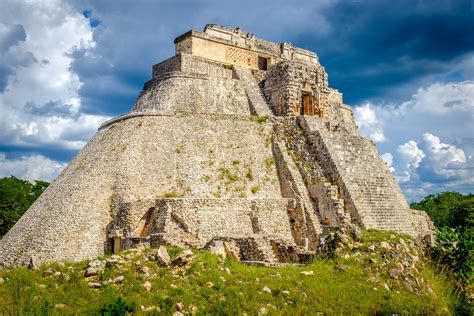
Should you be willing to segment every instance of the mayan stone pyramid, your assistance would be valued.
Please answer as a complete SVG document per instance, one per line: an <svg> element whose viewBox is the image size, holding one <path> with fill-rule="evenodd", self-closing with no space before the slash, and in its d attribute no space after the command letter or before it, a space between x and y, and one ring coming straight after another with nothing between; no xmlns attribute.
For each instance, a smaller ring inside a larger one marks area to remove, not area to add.
<svg viewBox="0 0 474 316"><path fill-rule="evenodd" d="M284 43L279 44L255 38L253 34L216 25L207 25L203 32L191 30L175 39L176 55L153 66L152 79L147 82L130 112L104 123L96 134L9 232L0 241L0 263L7 266L28 264L32 258L37 262L64 260L77 261L146 244L154 247L165 244L193 247L225 246L243 261L282 262L288 254L310 254L317 249L321 239L328 231L349 225L402 232L417 236L429 234L432 225L424 212L411 211L400 189L373 143L358 133L350 107L342 103L342 94L328 85L328 76L315 53Z"/></svg>

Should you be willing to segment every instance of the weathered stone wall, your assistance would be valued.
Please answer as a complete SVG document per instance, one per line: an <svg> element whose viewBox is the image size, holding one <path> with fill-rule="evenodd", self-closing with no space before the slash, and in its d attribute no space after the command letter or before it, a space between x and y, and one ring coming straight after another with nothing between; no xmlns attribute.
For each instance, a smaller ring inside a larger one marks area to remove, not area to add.
<svg viewBox="0 0 474 316"><path fill-rule="evenodd" d="M344 117L341 111L342 101L342 95L336 90L328 87L328 78L324 68L318 65L311 65L290 61L282 61L272 66L265 74L264 91L268 100L271 102L275 109L276 114L288 116L300 115L300 110L302 97L302 93L310 93L314 110L309 113L305 113L305 115L314 115L324 117L336 121L342 121Z"/></svg>
<svg viewBox="0 0 474 316"><path fill-rule="evenodd" d="M180 116L150 116L136 117L117 122L102 129L61 174L0 242L0 261L4 264L26 264L32 255L37 254L40 261L63 260L80 260L97 256L103 253L107 241L106 230L115 213L128 211L131 224L138 222L148 210L151 205L139 202L166 196L206 198L281 198L278 177L272 159L271 143L272 125L241 118L209 115L197 116Z"/></svg>
<svg viewBox="0 0 474 316"><path fill-rule="evenodd" d="M305 245L314 250L318 244L318 236L323 232L320 223L321 221L318 215L316 207L308 194L307 188L292 158L288 155L286 147L283 142L276 139L273 143L273 151L277 166L278 174L280 179L281 191L284 197L295 199L295 206L290 209L289 215L292 222L292 233L296 244L301 246Z"/></svg>
<svg viewBox="0 0 474 316"><path fill-rule="evenodd" d="M238 78L245 90L249 101L250 109L252 115L263 116L272 116L272 111L266 101L264 97L254 76L250 70L243 67L235 66L234 71L235 77Z"/></svg>
<svg viewBox="0 0 474 316"><path fill-rule="evenodd" d="M202 74L217 77L227 78L231 79L233 75L231 69L225 68L221 63L221 65L197 58L191 55L185 53L181 53L153 66L152 74L152 78L159 78L164 75L171 72L183 72L191 74Z"/></svg>
<svg viewBox="0 0 474 316"><path fill-rule="evenodd" d="M279 44L256 38L253 34L241 31L239 28L231 29L216 25L207 25L203 32L192 30L182 35L175 39L176 50L176 54L183 53L191 54L195 56L228 64L247 67L255 69L259 69L259 57L267 59L267 66L283 60L292 60L307 64L319 64L317 56L314 52L294 47L288 43L283 43Z"/></svg>
<svg viewBox="0 0 474 316"><path fill-rule="evenodd" d="M165 242L175 245L184 245L196 247L202 247L212 240L215 236L223 236L235 238L241 238L253 235L275 236L291 243L292 239L287 212L288 206L291 200L282 198L213 199L191 198L178 198L174 199L160 199L156 201L156 208L151 216L146 230L151 234L162 234Z"/></svg>
<svg viewBox="0 0 474 316"><path fill-rule="evenodd" d="M208 114L250 115L250 109L246 93L239 80L202 75L195 75L178 72L174 72L164 77L146 89L140 96L136 102L131 112L152 112L164 114L184 113L201 114L208 113Z"/></svg>
<svg viewBox="0 0 474 316"><path fill-rule="evenodd" d="M341 196L339 187L331 182L330 178L325 175L325 173L313 151L313 147L304 130L298 125L298 118L294 117L284 117L279 120L278 124L274 124L277 136L284 141L289 155L295 163L308 189L309 195L317 206L320 218L324 226L336 227L346 224L350 221L350 215L345 210L344 200Z"/></svg>

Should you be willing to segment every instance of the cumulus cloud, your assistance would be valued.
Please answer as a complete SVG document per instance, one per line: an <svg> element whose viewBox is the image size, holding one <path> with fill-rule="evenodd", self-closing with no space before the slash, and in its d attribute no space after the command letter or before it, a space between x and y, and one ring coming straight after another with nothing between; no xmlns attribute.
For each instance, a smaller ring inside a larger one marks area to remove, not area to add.
<svg viewBox="0 0 474 316"><path fill-rule="evenodd" d="M461 177L470 175L465 171L470 170L466 164L467 159L463 150L453 145L442 143L438 137L430 133L423 134L423 139L427 153L428 153L427 169L444 178Z"/></svg>
<svg viewBox="0 0 474 316"><path fill-rule="evenodd" d="M385 153L381 155L381 157L387 165L390 171L392 172L396 171L395 170L393 166L393 155L390 153Z"/></svg>
<svg viewBox="0 0 474 316"><path fill-rule="evenodd" d="M399 155L398 155L403 165L402 169L402 173L397 175L397 180L401 183L410 181L413 177L417 175L417 170L421 162L425 156L424 152L418 148L417 142L411 140L406 143L398 146L397 151Z"/></svg>
<svg viewBox="0 0 474 316"><path fill-rule="evenodd" d="M71 70L72 59L71 54L78 49L87 50L93 48L95 44L92 37L93 32L87 18L63 1L53 0L42 2L40 6L37 2L23 1L8 1L1 5L10 9L0 11L0 64L7 64L9 68L5 72L0 65L0 133L0 142L4 145L27 147L53 147L79 150L107 117L84 114L82 110L82 103L78 92L82 84L78 75ZM15 12L15 16L8 13Z"/></svg>
<svg viewBox="0 0 474 316"><path fill-rule="evenodd" d="M18 159L7 159L5 153L0 153L0 177L7 177L12 175L24 179L32 181L39 180L52 181L67 164L52 160L42 155L31 155L23 156Z"/></svg>
<svg viewBox="0 0 474 316"><path fill-rule="evenodd" d="M368 138L372 140L376 143L381 143L386 141L386 138L383 132L383 122L378 118L375 110L372 104L366 103L365 105L359 106L354 109L354 114L359 127L360 132Z"/></svg>
<svg viewBox="0 0 474 316"><path fill-rule="evenodd" d="M373 139L374 130L384 135L386 141L377 143L386 161L391 162L390 167L405 193L410 200L422 196L422 191L426 194L446 190L457 190L463 192L474 192L474 160L474 128L472 124L474 120L474 81L464 81L460 82L436 82L420 88L406 101L399 104L386 104L364 103L354 109L356 120L360 127L360 131L367 137Z"/></svg>

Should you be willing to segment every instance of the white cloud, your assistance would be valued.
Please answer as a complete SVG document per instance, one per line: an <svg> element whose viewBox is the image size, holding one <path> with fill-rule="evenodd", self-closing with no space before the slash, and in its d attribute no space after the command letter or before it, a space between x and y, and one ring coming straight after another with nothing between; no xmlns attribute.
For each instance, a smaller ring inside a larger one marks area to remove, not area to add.
<svg viewBox="0 0 474 316"><path fill-rule="evenodd" d="M377 116L376 112L374 108L371 104L367 103L363 105L355 108L354 111L357 123L358 123L360 132L365 136L377 143L381 143L386 141L386 138L383 132L383 123Z"/></svg>
<svg viewBox="0 0 474 316"><path fill-rule="evenodd" d="M393 155L390 153L385 153L381 155L381 157L387 165L391 173L392 171L392 174L395 170L393 166Z"/></svg>
<svg viewBox="0 0 474 316"><path fill-rule="evenodd" d="M391 154L391 167L409 200L420 197L421 192L430 193L446 190L454 190L464 192L474 192L474 80L452 83L434 83L420 89L408 100L400 104L382 104L364 103L354 109L355 117L362 134L374 140L374 135L378 133L384 136L385 142L378 142L379 151L384 152L384 159L388 162Z"/></svg>
<svg viewBox="0 0 474 316"><path fill-rule="evenodd" d="M0 177L14 176L31 181L39 180L52 181L66 165L65 163L58 162L41 155L35 155L23 156L18 159L7 159L5 153L0 153Z"/></svg>
<svg viewBox="0 0 474 316"><path fill-rule="evenodd" d="M416 177L417 173L417 169L425 156L424 152L418 148L417 142L411 140L406 143L398 146L397 151L399 155L400 160L403 165L401 172L397 177L397 180L402 183L407 182Z"/></svg>
<svg viewBox="0 0 474 316"><path fill-rule="evenodd" d="M446 178L465 175L466 170L461 169L467 161L466 156L463 150L453 145L442 143L438 137L430 133L425 133L423 136L423 140L426 146L426 150L428 154L428 159L429 169L441 176Z"/></svg>
<svg viewBox="0 0 474 316"><path fill-rule="evenodd" d="M10 71L6 88L0 96L0 142L5 145L25 146L30 147L45 146L69 149L80 149L93 134L101 123L109 117L88 115L81 112L81 102L78 92L82 84L78 77L71 69L73 51L77 49L87 50L94 47L93 32L87 19L67 3L59 0L50 0L39 3L35 1L8 1L1 5L10 9L0 12L0 19L3 25L0 29L0 36L11 33L14 25L21 27L17 41L8 40L9 46L3 58L10 56L31 56L29 63L17 63ZM27 35L22 37L21 29ZM49 109L53 104L55 109ZM14 11L15 15L8 14Z"/></svg>

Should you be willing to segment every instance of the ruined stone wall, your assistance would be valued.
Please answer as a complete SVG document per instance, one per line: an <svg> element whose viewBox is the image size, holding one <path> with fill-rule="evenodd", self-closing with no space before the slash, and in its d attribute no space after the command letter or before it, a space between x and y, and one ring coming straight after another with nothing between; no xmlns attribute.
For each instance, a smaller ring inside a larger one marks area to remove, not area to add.
<svg viewBox="0 0 474 316"><path fill-rule="evenodd" d="M3 239L0 244L0 258L3 264L27 264L31 255L38 254L40 261L63 260L79 260L95 257L102 254L107 240L106 230L114 215L120 211L128 212L131 224L137 223L148 210L149 204L138 202L162 197L237 198L281 198L276 170L272 160L271 141L272 125L255 122L250 119L238 119L234 117L196 116L187 115L182 117L154 116L136 117L114 123L102 129L71 163Z"/></svg>
<svg viewBox="0 0 474 316"><path fill-rule="evenodd" d="M310 249L314 250L318 244L318 236L322 233L321 222L315 205L309 196L307 188L299 171L292 158L288 155L286 146L280 139L276 138L272 146L277 166L278 174L280 181L282 196L295 199L295 206L290 209L289 216L292 222L292 232L296 245L302 245L306 244Z"/></svg>
<svg viewBox="0 0 474 316"><path fill-rule="evenodd" d="M333 90L328 87L327 75L323 67L316 65L311 65L288 61L284 61L274 65L266 72L265 76L264 91L268 100L272 103L276 110L277 115L298 115L303 91L312 93L312 102L314 106L314 115L320 112L322 116L335 120L342 116L339 108L342 102L338 103L329 101L334 101Z"/></svg>
<svg viewBox="0 0 474 316"><path fill-rule="evenodd" d="M339 187L335 184L331 183L331 179L326 175L317 158L313 151L312 145L305 133L305 130L300 127L296 117L285 117L278 120L278 124L275 124L276 137L284 141L289 155L295 163L304 181L306 186L319 214L320 219L325 226L335 227L343 225L350 221L350 215L345 210L344 200L341 196Z"/></svg>
<svg viewBox="0 0 474 316"><path fill-rule="evenodd" d="M218 77L228 78L232 78L232 70L224 67L221 63L221 65L197 58L191 55L185 53L181 53L153 66L152 77L155 78L159 78L164 75L171 72L183 72L191 74L201 74L213 76Z"/></svg>
<svg viewBox="0 0 474 316"><path fill-rule="evenodd" d="M177 54L182 52L190 54L192 53L195 56L225 63L243 66L253 68L258 68L257 52L242 48L237 47L233 45L229 45L219 42L200 37L191 36L179 42L176 46L176 52Z"/></svg>
<svg viewBox="0 0 474 316"><path fill-rule="evenodd" d="M202 247L217 236L239 238L255 235L276 236L289 242L292 241L287 211L290 200L281 198L229 199L179 198L175 199L161 199L157 201L157 206L146 230L151 234L162 234L165 242L176 245L186 245L196 247Z"/></svg>
<svg viewBox="0 0 474 316"><path fill-rule="evenodd" d="M206 25L204 32L192 30L182 35L175 39L176 54L185 53L198 57L233 65L241 66L259 70L258 57L266 58L268 66L283 60L292 60L306 64L319 65L317 55L313 52L303 49L294 47L288 43L275 43L256 38L253 34L241 31L239 28L231 29L215 25Z"/></svg>

